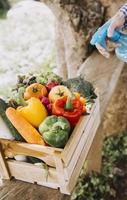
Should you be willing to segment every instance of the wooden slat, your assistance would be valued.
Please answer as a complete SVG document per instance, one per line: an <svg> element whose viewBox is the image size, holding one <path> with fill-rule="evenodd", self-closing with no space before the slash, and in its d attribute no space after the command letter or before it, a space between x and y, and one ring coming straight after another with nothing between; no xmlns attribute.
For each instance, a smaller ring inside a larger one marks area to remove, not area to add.
<svg viewBox="0 0 127 200"><path fill-rule="evenodd" d="M66 187L67 187L67 189L68 193L72 194L71 193L75 186L80 173L82 167L86 159L88 152L86 150L86 146L85 146L82 151L77 162L72 174L70 178ZM94 131L94 129L97 129L98 125L99 124L95 122L95 123L91 131ZM98 120L100 120L99 118Z"/></svg>
<svg viewBox="0 0 127 200"><path fill-rule="evenodd" d="M48 173L48 177L46 174L48 172L44 171L47 170L42 168L43 167L33 165L33 164L26 163L12 160L8 160L7 163L12 176L16 179L24 181L31 183L37 183L37 184L45 186L54 188L58 188L59 186L58 182L57 173L55 169L49 167Z"/></svg>
<svg viewBox="0 0 127 200"><path fill-rule="evenodd" d="M17 146L27 148L32 150L35 149L38 151L41 151L42 153L51 154L51 155L55 152L62 152L63 150L63 149L52 147L46 146L35 144L30 144L21 142L13 141L8 140L4 139L1 138L0 141L6 145L10 145L9 146L13 144L15 144L15 146Z"/></svg>
<svg viewBox="0 0 127 200"><path fill-rule="evenodd" d="M3 151L0 143L0 172L3 178L6 179L10 179L10 173L6 162L4 156Z"/></svg>
<svg viewBox="0 0 127 200"><path fill-rule="evenodd" d="M95 104L94 102L90 115L85 116L81 117L81 118L75 128L71 136L62 153L61 152L61 157L64 162L64 163L66 167L69 163L79 142L81 137L82 137L83 132L85 131L87 127L90 122L92 115L94 112L96 108L97 104L97 100L95 100Z"/></svg>
<svg viewBox="0 0 127 200"><path fill-rule="evenodd" d="M78 162L78 158L79 158L81 153L84 148L85 150L84 158L85 160L85 155L87 156L88 153L91 147L91 145L93 141L96 134L97 128L99 127L100 121L100 115L99 102L98 105L96 108L95 112L93 113L92 114L91 120L87 129L88 130L85 130L82 136L82 138L81 138L70 162L66 167L65 169L68 179L69 180L72 175L72 174L77 162Z"/></svg>
<svg viewBox="0 0 127 200"><path fill-rule="evenodd" d="M101 95L105 93L105 95L103 98L103 103L100 102L101 106L101 108L100 106L102 116L112 95L115 87L116 87L117 82L123 68L124 64L123 62L118 59L115 55L112 55L109 60L105 58L101 55L97 53L99 52L94 52L82 65L78 73L81 74L82 74L82 76L91 82L95 84L93 85L98 88L100 93L100 100L101 98L102 100Z"/></svg>
<svg viewBox="0 0 127 200"><path fill-rule="evenodd" d="M49 147L45 147L41 145L37 145L31 144L23 143L12 141L7 140L3 139L0 139L0 141L2 145L2 147L4 151L5 156L13 158L11 157L13 157L17 155L33 156L34 157L38 158L42 160L50 166L56 167L55 166L55 162L53 158L54 153L57 149L58 154L59 153L63 150Z"/></svg>
<svg viewBox="0 0 127 200"><path fill-rule="evenodd" d="M54 157L56 165L56 167L57 175L59 183L61 193L67 194L66 193L66 182L65 178L64 169L63 163L60 156L58 156L60 155L56 153Z"/></svg>

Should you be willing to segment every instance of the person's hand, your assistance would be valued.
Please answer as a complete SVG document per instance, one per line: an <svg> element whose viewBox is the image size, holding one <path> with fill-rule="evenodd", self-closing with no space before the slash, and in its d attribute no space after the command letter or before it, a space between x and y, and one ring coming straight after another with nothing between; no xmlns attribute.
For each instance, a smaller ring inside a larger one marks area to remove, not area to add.
<svg viewBox="0 0 127 200"><path fill-rule="evenodd" d="M101 54L107 58L111 57L110 56L106 43L106 41L107 37L111 39L111 41L113 41L112 45L114 49L115 48L119 46L120 45L114 42L118 40L120 36L116 30L122 28L125 22L125 15L120 11L118 11L114 17L113 17L101 27L99 28L95 34L94 34L90 43L93 45L95 45L98 50Z"/></svg>

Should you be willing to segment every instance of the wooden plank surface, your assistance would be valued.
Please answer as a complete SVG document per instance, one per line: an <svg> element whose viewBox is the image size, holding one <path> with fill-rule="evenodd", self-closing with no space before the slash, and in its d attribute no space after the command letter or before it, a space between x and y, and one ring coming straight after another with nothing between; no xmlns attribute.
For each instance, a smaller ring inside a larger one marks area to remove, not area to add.
<svg viewBox="0 0 127 200"><path fill-rule="evenodd" d="M96 52L94 52L81 67L80 71L79 69L79 74L83 74L89 81L93 82L94 86L99 89L100 101L100 109L102 118L112 95L115 89L122 70L124 66L124 64L122 61L118 60L116 56L112 55L110 59L107 59L102 56ZM99 129L100 130L98 130L90 149L87 159L87 167L88 167L87 171L96 170L96 171L100 171L101 167L102 151L103 141L103 136L101 132L101 125Z"/></svg>
<svg viewBox="0 0 127 200"><path fill-rule="evenodd" d="M100 106L101 112L102 116L108 103L113 93L120 75L123 68L124 64L122 61L118 60L116 56L114 55L111 56L109 60L105 58L101 55L96 52L95 52L85 61L87 62L84 62L79 71L79 74L82 74L85 78L93 83L95 88L98 88L101 102L100 101L101 107Z"/></svg>
<svg viewBox="0 0 127 200"><path fill-rule="evenodd" d="M3 185L4 186L0 187L0 200L69 200L69 196L61 194L60 192L54 189L52 189L45 187L34 184L27 183L19 181L13 180L12 179L11 183L8 181L4 181Z"/></svg>
<svg viewBox="0 0 127 200"><path fill-rule="evenodd" d="M101 114L103 114L105 109L107 106L117 83L119 77L122 69L124 65L124 63L120 61L114 56L107 60L100 55L95 52L86 60L86 61L82 66L80 73L84 75L87 79L88 80L94 83L94 86L98 88L100 93L101 107ZM48 189L44 187L18 181L13 180L15 181L8 182L7 180L1 188L0 186L0 199L3 200L12 200L16 199L21 200L19 199L29 200L27 199L36 200L41 200L39 199L46 200L65 200L69 199L69 197L65 195L61 194L57 191L56 190ZM73 186L69 185L69 189ZM73 179L72 182L73 184Z"/></svg>

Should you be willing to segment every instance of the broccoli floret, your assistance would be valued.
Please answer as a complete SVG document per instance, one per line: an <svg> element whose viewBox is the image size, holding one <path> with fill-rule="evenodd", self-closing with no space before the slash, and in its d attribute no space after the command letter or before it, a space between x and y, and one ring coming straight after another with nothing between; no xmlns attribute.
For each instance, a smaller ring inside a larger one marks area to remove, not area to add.
<svg viewBox="0 0 127 200"><path fill-rule="evenodd" d="M94 87L93 87L92 83L89 82L85 80L80 76L78 76L78 77L70 79L69 79L63 83L64 85L68 87L71 91L72 92L78 92L82 95L81 96L85 97L89 99L95 99L97 96L94 91Z"/></svg>

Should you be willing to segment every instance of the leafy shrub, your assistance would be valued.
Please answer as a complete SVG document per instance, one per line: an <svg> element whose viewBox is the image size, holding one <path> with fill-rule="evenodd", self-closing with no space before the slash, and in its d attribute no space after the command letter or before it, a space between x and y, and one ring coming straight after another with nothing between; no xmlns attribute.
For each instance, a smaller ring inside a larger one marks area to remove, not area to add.
<svg viewBox="0 0 127 200"><path fill-rule="evenodd" d="M123 181L125 177L124 168L125 165L127 165L127 132L122 133L118 135L118 136L106 138L104 142L103 153L102 167L102 171L100 174L96 172L93 172L87 175L83 172L85 171L83 169L78 182L78 183L73 194L71 198L71 200L116 200L117 194L122 191L123 191L125 186Z"/></svg>
<svg viewBox="0 0 127 200"><path fill-rule="evenodd" d="M1 18L5 17L6 11L10 9L10 5L8 1L9 0L0 0L0 18Z"/></svg>

